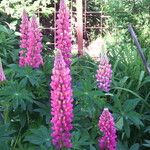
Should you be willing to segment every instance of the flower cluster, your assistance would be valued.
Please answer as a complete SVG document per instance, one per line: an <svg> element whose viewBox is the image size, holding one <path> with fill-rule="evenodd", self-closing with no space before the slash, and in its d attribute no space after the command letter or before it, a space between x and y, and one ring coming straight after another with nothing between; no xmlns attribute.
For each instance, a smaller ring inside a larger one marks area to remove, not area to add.
<svg viewBox="0 0 150 150"><path fill-rule="evenodd" d="M52 141L55 146L59 149L64 148L71 148L72 146L71 139L71 135L70 131L72 130L73 126L72 127L73 113L73 106L72 101L73 103L72 94L71 81L70 70L66 65L64 61L63 57L60 51L58 51L55 57L54 66L54 67L52 71L51 84L50 83L51 89L51 107L52 121L51 119L52 127Z"/></svg>
<svg viewBox="0 0 150 150"><path fill-rule="evenodd" d="M20 44L20 48L22 49L19 53L20 57L19 58L19 66L22 67L26 66L26 65L30 66L34 68L39 68L39 66L43 64L43 60L41 55L42 49L42 36L41 32L39 28L39 25L35 16L32 17L29 22L27 13L24 11L23 10L22 21L20 27L21 37Z"/></svg>
<svg viewBox="0 0 150 150"><path fill-rule="evenodd" d="M100 150L106 150L104 149L112 150L116 150L116 137L117 139L115 125L114 120L111 114L108 109L109 108L104 108L104 109L99 119L99 123L98 125L100 129L100 131L102 131L104 135L99 139L99 144Z"/></svg>
<svg viewBox="0 0 150 150"><path fill-rule="evenodd" d="M40 65L43 64L43 60L41 55L42 49L42 45L41 41L42 39L42 35L40 29L37 27L39 26L35 16L33 16L30 21L28 33L28 39L27 41L28 45L26 57L26 64L34 68L39 68Z"/></svg>
<svg viewBox="0 0 150 150"><path fill-rule="evenodd" d="M0 81L2 81L6 80L5 74L4 73L1 61L1 58L0 60Z"/></svg>
<svg viewBox="0 0 150 150"><path fill-rule="evenodd" d="M99 64L96 76L98 84L98 87L102 90L106 92L109 92L111 83L112 72L111 68L111 64L110 64L107 56L105 55L106 56L101 57L103 56L100 57Z"/></svg>
<svg viewBox="0 0 150 150"><path fill-rule="evenodd" d="M22 19L20 27L21 38L20 41L20 48L22 49L19 53L20 57L19 58L19 65L20 67L24 67L26 64L26 53L28 45L28 41L27 43L28 37L28 27L29 21L27 13L26 13L24 9L22 16Z"/></svg>
<svg viewBox="0 0 150 150"><path fill-rule="evenodd" d="M57 28L56 29L56 49L57 47L60 51L61 50L63 57L65 62L68 67L71 65L71 44L72 46L71 41L71 28L70 17L69 12L64 0L61 0L60 3L59 14L58 12L56 23Z"/></svg>

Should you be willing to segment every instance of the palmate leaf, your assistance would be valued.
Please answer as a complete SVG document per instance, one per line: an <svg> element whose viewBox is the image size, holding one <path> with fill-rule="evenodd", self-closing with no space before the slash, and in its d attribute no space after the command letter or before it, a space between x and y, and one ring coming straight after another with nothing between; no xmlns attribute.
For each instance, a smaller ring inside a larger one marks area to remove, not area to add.
<svg viewBox="0 0 150 150"><path fill-rule="evenodd" d="M10 82L8 81L6 85L0 89L0 100L2 101L6 101L11 102L14 109L17 109L20 105L22 109L25 110L26 108L26 104L28 103L32 103L34 98L34 95L24 87L25 86L20 83L10 81Z"/></svg>
<svg viewBox="0 0 150 150"><path fill-rule="evenodd" d="M16 73L16 77L17 79L21 79L21 83L24 85L27 85L25 84L29 83L33 86L36 85L34 86L38 86L40 83L45 81L45 77L42 71L33 69L32 68L27 66L28 67L20 68L18 65L14 64L10 64L9 67Z"/></svg>
<svg viewBox="0 0 150 150"><path fill-rule="evenodd" d="M133 124L139 128L139 126L144 126L141 120L141 115L138 113L134 111L132 111L127 114L127 115L129 119L133 122Z"/></svg>
<svg viewBox="0 0 150 150"><path fill-rule="evenodd" d="M148 126L145 130L144 132L146 132L150 134L150 126Z"/></svg>
<svg viewBox="0 0 150 150"><path fill-rule="evenodd" d="M130 147L130 150L139 150L140 145L137 143L133 145Z"/></svg>
<svg viewBox="0 0 150 150"><path fill-rule="evenodd" d="M129 150L129 147L128 149L127 144L125 144L120 141L118 141L117 144L117 150Z"/></svg>
<svg viewBox="0 0 150 150"><path fill-rule="evenodd" d="M43 103L36 101L35 100L35 104L39 107L33 110L34 111L40 113L41 118L42 117L45 117L46 119L46 123L49 124L50 116L49 111L50 113L50 110L49 103L45 102L47 103L41 102Z"/></svg>
<svg viewBox="0 0 150 150"><path fill-rule="evenodd" d="M30 129L29 135L26 136L24 140L25 141L27 141L33 144L41 146L42 145L47 147L47 148L51 147L50 138L50 130L48 129L44 126L40 126L39 128L34 129Z"/></svg>
<svg viewBox="0 0 150 150"><path fill-rule="evenodd" d="M8 143L11 139L11 134L12 134L16 131L12 130L9 130L9 125L7 124L0 124L0 150L10 150L10 148Z"/></svg>
<svg viewBox="0 0 150 150"><path fill-rule="evenodd" d="M5 124L0 124L0 143L5 142L11 139L11 136L10 136L13 132L14 134L14 130L10 131L9 129L9 125L8 124L4 125Z"/></svg>
<svg viewBox="0 0 150 150"><path fill-rule="evenodd" d="M71 134L73 134L73 139L72 137L73 145L75 150L79 150L83 149L81 150L85 149L82 147L87 146L91 145L90 141L89 143L89 135L88 134L84 134L82 135L80 131L75 131Z"/></svg>
<svg viewBox="0 0 150 150"><path fill-rule="evenodd" d="M128 112L135 109L135 108L141 100L138 98L134 98L136 99L130 99L125 101L123 105L123 108L125 112Z"/></svg>
<svg viewBox="0 0 150 150"><path fill-rule="evenodd" d="M143 140L146 142L143 144L145 147L149 147L150 149L150 140Z"/></svg>

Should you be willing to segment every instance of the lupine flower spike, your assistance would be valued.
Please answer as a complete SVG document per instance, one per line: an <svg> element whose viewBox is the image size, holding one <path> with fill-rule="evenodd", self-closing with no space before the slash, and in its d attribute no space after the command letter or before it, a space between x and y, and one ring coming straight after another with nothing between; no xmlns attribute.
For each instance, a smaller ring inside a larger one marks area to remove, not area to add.
<svg viewBox="0 0 150 150"><path fill-rule="evenodd" d="M111 83L112 74L111 63L110 65L109 60L107 56L108 55L101 55L100 57L99 64L96 76L98 84L98 87L102 90L106 92L109 92Z"/></svg>
<svg viewBox="0 0 150 150"><path fill-rule="evenodd" d="M42 36L41 32L39 28L39 25L35 16L33 16L30 21L29 25L28 34L28 46L27 50L26 63L27 65L32 67L35 68L39 68L39 66L43 64L43 59L41 55L42 49Z"/></svg>
<svg viewBox="0 0 150 150"><path fill-rule="evenodd" d="M60 5L59 12L57 16L56 25L57 26L56 31L56 48L60 50L61 50L61 52L63 56L65 62L68 67L70 67L71 63L71 44L72 46L71 41L71 23L70 18L69 11L66 4L65 5L65 0L60 0Z"/></svg>
<svg viewBox="0 0 150 150"><path fill-rule="evenodd" d="M22 15L22 19L20 27L20 31L21 35L20 40L20 45L21 51L19 53L19 65L20 67L24 67L26 65L25 58L26 60L26 55L28 44L27 39L28 41L28 25L29 23L28 16L25 10L24 10Z"/></svg>
<svg viewBox="0 0 150 150"><path fill-rule="evenodd" d="M6 79L3 69L1 59L0 57L0 81L5 81Z"/></svg>
<svg viewBox="0 0 150 150"><path fill-rule="evenodd" d="M51 109L52 121L51 119L52 127L52 135L51 133L52 138L52 142L55 146L57 149L66 148L71 148L72 146L71 139L71 135L70 131L72 130L73 126L72 127L73 113L73 103L72 105L73 100L72 95L71 81L70 70L68 66L67 68L63 58L63 57L60 51L58 51L55 57L54 66L53 71L52 69L51 85L50 83L51 89Z"/></svg>
<svg viewBox="0 0 150 150"><path fill-rule="evenodd" d="M117 136L116 137L116 132L114 120L111 113L109 112L108 108L104 108L104 109L99 119L99 121L98 125L101 132L103 132L104 135L99 139L99 146L100 150L116 150L116 142L117 144L116 140Z"/></svg>

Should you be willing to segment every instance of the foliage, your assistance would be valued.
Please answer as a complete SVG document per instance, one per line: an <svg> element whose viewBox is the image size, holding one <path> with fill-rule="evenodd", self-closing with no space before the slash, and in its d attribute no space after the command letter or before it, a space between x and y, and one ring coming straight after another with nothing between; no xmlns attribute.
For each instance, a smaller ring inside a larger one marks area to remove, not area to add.
<svg viewBox="0 0 150 150"><path fill-rule="evenodd" d="M36 13L40 8L41 14L42 14L47 16L52 13L53 13L54 9L51 7L47 7L47 5L51 5L52 4L52 0L40 0L32 1L34 0L21 1L20 3L20 0L14 0L9 2L6 0L2 0L0 4L1 4L0 7L0 11L4 12L8 15L11 15L11 17L16 18L20 18L20 15L24 8L25 10L26 8L27 13L28 11L30 15Z"/></svg>
<svg viewBox="0 0 150 150"><path fill-rule="evenodd" d="M5 64L9 64L10 62L18 60L17 59L18 51L19 51L17 47L18 43L18 40L16 38L18 37L13 33L15 33L14 31L2 25L0 25L0 56L3 60Z"/></svg>
<svg viewBox="0 0 150 150"><path fill-rule="evenodd" d="M78 58L75 56L73 57L71 70L73 81L72 85L74 94L74 113L75 115L73 124L74 126L72 141L73 141L73 150L94 150L98 149L98 138L104 134L100 132L98 128L98 119L104 107L108 107L113 114L116 125L118 137L118 141L117 150L148 150L150 146L150 141L149 137L150 131L150 90L150 78L145 69L127 30L128 23L132 23L134 26L145 55L149 62L150 54L149 49L150 45L149 36L149 20L147 19L148 11L147 13L148 0L140 1L135 0L125 1L113 0L97 1L90 1L88 5L90 10L96 10L103 9L103 11L111 17L108 23L110 25L109 32L105 37L109 51L108 55L113 68L113 73L112 84L110 92L106 94L98 89L95 76L97 67L97 63L87 56ZM0 149L5 150L13 149L16 150L54 150L54 149L51 143L50 130L50 125L49 121L51 118L50 113L50 103L49 105L50 90L49 86L54 57L53 52L44 51L43 56L45 64L39 69L33 69L29 67L20 68L18 65L18 61L19 41L16 32L12 31L4 22L0 26L0 56L4 65L4 71L6 75L7 81L0 83ZM11 1L13 11L18 15L22 8L17 1ZM45 1L34 1L30 7L28 4L30 13L34 12L35 7L38 2L45 3ZM0 20L5 20L1 16ZM6 0L2 0L3 4ZM27 0L26 4L30 2ZM0 8L3 8L2 4Z"/></svg>

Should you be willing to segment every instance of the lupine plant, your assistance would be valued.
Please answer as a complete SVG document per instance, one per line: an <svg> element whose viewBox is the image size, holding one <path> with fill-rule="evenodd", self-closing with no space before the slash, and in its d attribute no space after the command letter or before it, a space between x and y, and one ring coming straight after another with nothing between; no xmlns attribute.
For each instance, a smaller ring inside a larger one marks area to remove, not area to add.
<svg viewBox="0 0 150 150"><path fill-rule="evenodd" d="M21 49L19 53L19 65L20 67L24 67L26 64L26 56L28 45L28 34L29 20L28 16L25 10L24 10L22 14L22 19L20 27L20 31L21 35L20 40L20 47Z"/></svg>
<svg viewBox="0 0 150 150"><path fill-rule="evenodd" d="M100 150L106 150L104 149L112 150L116 150L116 142L117 144L116 140L117 136L116 137L116 132L114 120L111 114L108 109L109 108L104 108L104 109L99 119L99 121L98 125L100 130L103 134L101 138L99 138L99 146Z"/></svg>
<svg viewBox="0 0 150 150"><path fill-rule="evenodd" d="M41 40L42 42L42 36L41 32L39 28L39 25L35 16L33 16L30 20L28 32L28 38L27 42L28 44L26 58L26 63L27 65L32 67L35 68L39 68L39 66L43 64L43 59L41 54L42 50L42 45Z"/></svg>
<svg viewBox="0 0 150 150"><path fill-rule="evenodd" d="M54 66L53 71L52 69L51 85L50 83L51 89L51 100L50 98L51 107L52 121L51 119L52 127L52 132L51 137L52 135L52 141L56 148L60 149L61 148L71 148L72 146L71 139L71 135L70 131L72 130L73 126L72 127L73 113L73 106L72 102L73 102L72 94L71 81L70 70L66 65L62 55L60 51L58 51L55 57Z"/></svg>
<svg viewBox="0 0 150 150"><path fill-rule="evenodd" d="M104 55L105 54L101 55L100 55L98 68L96 76L98 84L98 86L102 91L109 92L111 83L112 72L111 65L109 62L109 60L106 54Z"/></svg>
<svg viewBox="0 0 150 150"><path fill-rule="evenodd" d="M65 62L67 66L70 66L71 64L71 29L70 16L69 11L65 2L65 0L60 0L59 12L58 13L56 23L57 28L56 31L56 48L60 49L63 56Z"/></svg>
<svg viewBox="0 0 150 150"><path fill-rule="evenodd" d="M19 66L22 67L27 66L27 65L32 67L33 68L39 68L39 66L43 64L43 59L41 55L42 49L42 36L41 32L39 28L39 24L35 16L32 17L29 22L27 13L26 13L24 9L22 16L22 21L20 27L21 37L20 44L20 48L22 49L19 53L20 57L19 58Z"/></svg>
<svg viewBox="0 0 150 150"><path fill-rule="evenodd" d="M43 51L44 64L40 67L41 63L39 55L42 49L40 44L34 44L43 40L44 48L49 46L48 42L54 40L47 38L45 34L43 38L36 36L37 30L35 30L29 21L29 27L23 33L28 33L27 42L22 40L25 34L21 36L21 44L26 44L27 48L21 45L21 51L19 57L23 57L22 62L17 63L18 57L19 44L17 28L12 30L13 22L9 24L14 19L4 13L2 18L0 14L0 56L2 60L4 70L0 67L0 80L3 75L3 81L7 78L5 82L0 82L0 150L87 150L149 150L150 146L149 133L150 135L150 129L149 125L150 121L150 77L144 68L140 58L137 54L134 44L129 37L126 27L126 23L132 21L131 23L136 24L135 29L140 41L145 54L149 59L149 48L150 42L148 38L149 28L145 28L149 23L148 11L149 11L148 4L148 0L142 2L118 3L119 0L109 1L102 4L104 14L110 15L109 19L115 16L114 21L112 20L111 25L125 23L123 26L115 31L113 27L110 35L104 38L108 39L107 46L109 50L108 57L101 55L99 60L99 64L86 55L79 58L75 56L70 59L68 65L66 59L67 55L63 55L63 50L70 49L70 40L69 28L70 22L65 23L67 19L66 14L66 5L63 0L60 0L61 4L61 11L58 12L57 22L57 35L56 44L59 51L53 56L53 52ZM9 3L9 7L1 8L9 11L15 9L18 13L22 7L18 8L21 1ZM40 1L34 1L32 6L31 0L26 0L21 6L24 4L30 14L32 14L31 7L36 6ZM95 9L93 6L95 0L91 0L87 2L88 11L97 11L101 2L97 0L98 5ZM96 27L96 23L97 17L89 17L87 21L88 25ZM122 14L120 16L118 10L127 7L128 12L123 12L128 15L130 19ZM49 22L51 19L43 19L47 15L40 17L42 25L46 25L45 21ZM2 0L0 4L6 5L7 0ZM40 11L48 9L40 5ZM89 37L91 39L96 39L96 33L94 31L93 38ZM49 1L48 4L50 8L53 3ZM147 6L148 12L145 12L144 6ZM29 57L28 64L24 62ZM144 26L140 28L142 22ZM101 44L97 44L97 49ZM111 77L113 70L113 79ZM43 1L40 3L48 3ZM139 18L138 13L141 13ZM4 23L7 22L8 26ZM27 52L29 55L27 58Z"/></svg>

